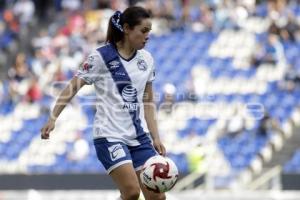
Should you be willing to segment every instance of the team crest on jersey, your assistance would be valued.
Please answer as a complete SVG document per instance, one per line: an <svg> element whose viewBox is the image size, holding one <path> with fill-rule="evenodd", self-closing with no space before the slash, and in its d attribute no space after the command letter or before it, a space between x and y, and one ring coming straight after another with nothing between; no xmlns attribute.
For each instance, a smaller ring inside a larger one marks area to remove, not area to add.
<svg viewBox="0 0 300 200"><path fill-rule="evenodd" d="M139 70L144 71L148 70L147 69L147 65L145 61L141 59L139 61L138 59L137 65Z"/></svg>
<svg viewBox="0 0 300 200"><path fill-rule="evenodd" d="M115 69L119 67L120 66L120 62L116 60L112 60L114 61L109 62L109 68L111 69Z"/></svg>

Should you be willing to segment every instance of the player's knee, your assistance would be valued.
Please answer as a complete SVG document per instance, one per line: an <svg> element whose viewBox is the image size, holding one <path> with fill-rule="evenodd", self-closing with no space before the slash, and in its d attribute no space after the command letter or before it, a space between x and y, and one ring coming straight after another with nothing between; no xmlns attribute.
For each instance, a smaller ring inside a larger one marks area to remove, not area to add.
<svg viewBox="0 0 300 200"><path fill-rule="evenodd" d="M124 200L138 200L140 195L140 193L138 192L130 192L127 194L126 195L124 198Z"/></svg>
<svg viewBox="0 0 300 200"><path fill-rule="evenodd" d="M157 195L157 199L155 200L166 200L166 196L165 193L161 193Z"/></svg>
<svg viewBox="0 0 300 200"><path fill-rule="evenodd" d="M138 188L135 189L131 188L130 190L126 191L127 192L122 195L124 200L138 200L138 199L140 195L140 189Z"/></svg>
<svg viewBox="0 0 300 200"><path fill-rule="evenodd" d="M146 200L166 200L166 196L165 193L152 193L151 195L146 197Z"/></svg>

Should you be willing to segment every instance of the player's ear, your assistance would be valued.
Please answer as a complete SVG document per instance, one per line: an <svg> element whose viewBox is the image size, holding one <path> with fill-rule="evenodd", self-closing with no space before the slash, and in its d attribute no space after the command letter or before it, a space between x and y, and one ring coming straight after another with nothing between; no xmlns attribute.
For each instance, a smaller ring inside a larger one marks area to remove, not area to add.
<svg viewBox="0 0 300 200"><path fill-rule="evenodd" d="M123 25L124 34L128 34L130 29L129 25L126 23Z"/></svg>

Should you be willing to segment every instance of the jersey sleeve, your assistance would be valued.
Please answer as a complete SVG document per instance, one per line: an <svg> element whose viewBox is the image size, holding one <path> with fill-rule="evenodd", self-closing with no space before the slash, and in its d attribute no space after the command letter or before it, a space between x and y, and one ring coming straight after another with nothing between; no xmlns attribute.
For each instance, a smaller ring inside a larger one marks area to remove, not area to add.
<svg viewBox="0 0 300 200"><path fill-rule="evenodd" d="M150 72L147 82L151 82L155 80L155 74L156 76L155 71L155 66L153 57L150 55Z"/></svg>
<svg viewBox="0 0 300 200"><path fill-rule="evenodd" d="M100 70L103 64L102 64L99 53L96 51L95 51L90 54L89 55L79 67L76 74L77 77L83 79L86 83L90 85L97 81L100 75Z"/></svg>

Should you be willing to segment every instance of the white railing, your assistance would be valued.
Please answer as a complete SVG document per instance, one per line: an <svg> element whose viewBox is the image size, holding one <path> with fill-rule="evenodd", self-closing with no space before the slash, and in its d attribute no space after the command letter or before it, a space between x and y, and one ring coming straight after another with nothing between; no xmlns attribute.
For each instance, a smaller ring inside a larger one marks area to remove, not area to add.
<svg viewBox="0 0 300 200"><path fill-rule="evenodd" d="M198 172L194 172L192 173L191 173L186 176L177 183L172 190L175 191L180 191L186 189L192 189L196 187L195 182L203 176L204 176L205 173L204 172L200 173Z"/></svg>
<svg viewBox="0 0 300 200"><path fill-rule="evenodd" d="M273 189L277 190L281 189L281 175L282 167L280 166L275 166L261 175L260 177L248 184L247 189L253 190L266 189Z"/></svg>

